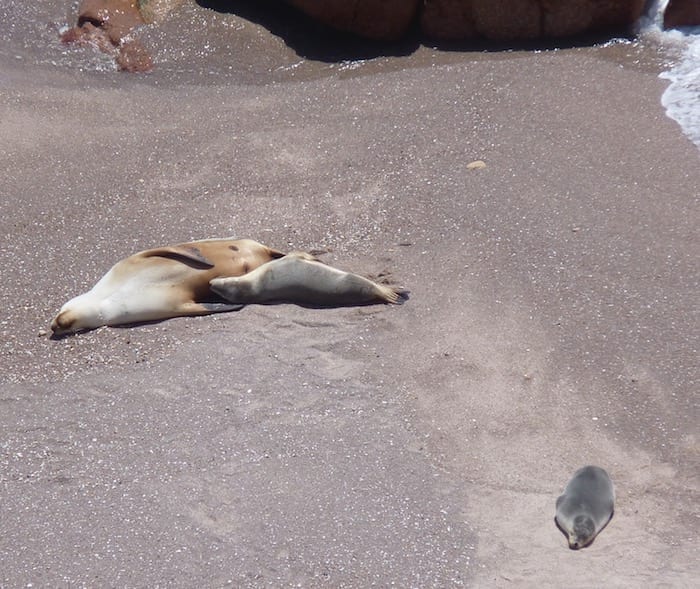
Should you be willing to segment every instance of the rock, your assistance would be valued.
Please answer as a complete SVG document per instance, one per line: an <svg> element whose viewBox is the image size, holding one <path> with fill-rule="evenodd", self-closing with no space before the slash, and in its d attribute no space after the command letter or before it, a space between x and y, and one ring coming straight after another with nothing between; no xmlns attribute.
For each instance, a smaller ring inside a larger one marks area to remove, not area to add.
<svg viewBox="0 0 700 589"><path fill-rule="evenodd" d="M643 12L646 0L541 0L543 19L543 37L564 37L582 34L599 33L615 30L624 30L631 31Z"/></svg>
<svg viewBox="0 0 700 589"><path fill-rule="evenodd" d="M700 26L700 0L670 0L664 12L663 25L665 29L689 26Z"/></svg>
<svg viewBox="0 0 700 589"><path fill-rule="evenodd" d="M141 16L146 23L152 23L159 22L165 19L168 14L180 6L185 0L138 0L138 5L140 10Z"/></svg>
<svg viewBox="0 0 700 589"><path fill-rule="evenodd" d="M120 44L115 59L120 70L131 72L150 72L153 68L153 63L152 59L146 50L140 42L136 40L129 40Z"/></svg>
<svg viewBox="0 0 700 589"><path fill-rule="evenodd" d="M480 169L482 169L486 167L486 163L484 161L480 160L476 160L471 162L465 167L469 170Z"/></svg>
<svg viewBox="0 0 700 589"><path fill-rule="evenodd" d="M420 25L422 33L431 39L440 40L453 40L471 38L478 36L472 2L461 0L426 0L423 9L420 19Z"/></svg>
<svg viewBox="0 0 700 589"><path fill-rule="evenodd" d="M541 24L541 14L538 0L494 0L487 2L480 0L473 0L473 8L476 19L477 31L489 39L500 40L535 39L542 35Z"/></svg>
<svg viewBox="0 0 700 589"><path fill-rule="evenodd" d="M72 28L65 32L61 36L61 41L66 44L75 44L83 46L88 45L92 46L104 52L113 56L116 54L116 47L112 42L104 29L96 26L92 23L88 21L82 23L78 26Z"/></svg>
<svg viewBox="0 0 700 589"><path fill-rule="evenodd" d="M396 40L406 35L417 19L423 36L435 41L452 41L482 39L510 42L564 37L615 30L631 29L643 11L645 0L284 0L289 4L325 25L376 40ZM81 0L77 25L62 35L62 41L68 43L89 44L113 56L120 69L130 71L149 71L153 65L150 57L138 41L131 37L130 32L138 25L160 21L184 0ZM700 0L671 0L665 16L669 22L700 22Z"/></svg>
<svg viewBox="0 0 700 589"><path fill-rule="evenodd" d="M138 5L138 0L82 0L78 13L78 26L89 22L105 31L111 42L116 46L136 26L144 23Z"/></svg>
<svg viewBox="0 0 700 589"><path fill-rule="evenodd" d="M397 40L407 33L417 13L419 0L285 0L290 4L315 19L334 28L377 40Z"/></svg>
<svg viewBox="0 0 700 589"><path fill-rule="evenodd" d="M92 46L114 57L119 69L134 72L150 71L153 66L151 58L138 40L127 38L136 26L144 24L139 8L139 0L83 0L79 7L77 25L61 35L61 42Z"/></svg>
<svg viewBox="0 0 700 589"><path fill-rule="evenodd" d="M425 0L420 22L421 31L427 36L435 40L462 40L480 38L502 41L532 40L546 38L566 37L581 34L596 33L617 29L630 29L642 14L645 0Z"/></svg>

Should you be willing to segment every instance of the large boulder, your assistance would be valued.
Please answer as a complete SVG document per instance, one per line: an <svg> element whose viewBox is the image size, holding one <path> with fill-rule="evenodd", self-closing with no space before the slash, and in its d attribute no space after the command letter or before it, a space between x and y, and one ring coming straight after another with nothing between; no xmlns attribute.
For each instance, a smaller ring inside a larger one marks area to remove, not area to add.
<svg viewBox="0 0 700 589"><path fill-rule="evenodd" d="M503 41L533 40L544 38L557 38L616 30L631 29L643 12L645 0L425 0L420 20L421 29L427 37L437 40L462 40L480 38Z"/></svg>
<svg viewBox="0 0 700 589"><path fill-rule="evenodd" d="M409 30L415 18L419 19L421 32L428 38L436 40L461 40L481 38L504 41L532 40L546 38L558 38L617 30L631 29L642 13L646 0L421 0L301 0L285 0L316 20L332 27L374 39L393 40L400 38ZM697 0L687 2L700 4Z"/></svg>
<svg viewBox="0 0 700 589"><path fill-rule="evenodd" d="M688 26L700 26L700 0L670 0L665 10L663 23L665 29Z"/></svg>
<svg viewBox="0 0 700 589"><path fill-rule="evenodd" d="M350 32L365 37L381 40L397 40L406 34L414 20L418 9L419 0L285 0L311 17L327 25L337 29Z"/></svg>

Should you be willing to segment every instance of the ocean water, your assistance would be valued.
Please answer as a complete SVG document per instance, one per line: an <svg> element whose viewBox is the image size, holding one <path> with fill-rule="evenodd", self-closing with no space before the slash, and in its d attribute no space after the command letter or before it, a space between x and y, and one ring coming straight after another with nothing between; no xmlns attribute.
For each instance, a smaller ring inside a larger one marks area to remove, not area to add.
<svg viewBox="0 0 700 589"><path fill-rule="evenodd" d="M667 69L661 73L660 77L671 82L662 96L661 101L667 115L678 123L684 132L696 146L700 147L700 27L690 27L677 30L662 31L663 12L669 0L662 0L652 4L647 15L640 24L640 37L658 44L666 57Z"/></svg>

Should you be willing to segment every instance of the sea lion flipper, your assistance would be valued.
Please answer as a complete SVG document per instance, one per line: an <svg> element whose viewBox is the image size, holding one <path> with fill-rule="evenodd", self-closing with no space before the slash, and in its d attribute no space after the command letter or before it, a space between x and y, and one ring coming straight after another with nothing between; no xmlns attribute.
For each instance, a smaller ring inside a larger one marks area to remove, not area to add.
<svg viewBox="0 0 700 589"><path fill-rule="evenodd" d="M202 316L217 313L221 313L240 310L246 305L223 302L208 301L202 302L188 301L190 302L184 302L173 308L172 317L181 316Z"/></svg>
<svg viewBox="0 0 700 589"><path fill-rule="evenodd" d="M213 268L215 264L205 257L198 248L192 245L177 245L173 246L165 246L147 250L141 253L141 257L163 257L176 260L191 266L206 268Z"/></svg>
<svg viewBox="0 0 700 589"><path fill-rule="evenodd" d="M219 313L223 312L236 311L241 309L246 305L242 304L236 304L221 302L201 302L203 303L196 303L211 313Z"/></svg>
<svg viewBox="0 0 700 589"><path fill-rule="evenodd" d="M401 305L405 303L409 298L410 294L410 290L402 287L397 287L389 286L390 290L393 292L394 296L389 302L393 304Z"/></svg>

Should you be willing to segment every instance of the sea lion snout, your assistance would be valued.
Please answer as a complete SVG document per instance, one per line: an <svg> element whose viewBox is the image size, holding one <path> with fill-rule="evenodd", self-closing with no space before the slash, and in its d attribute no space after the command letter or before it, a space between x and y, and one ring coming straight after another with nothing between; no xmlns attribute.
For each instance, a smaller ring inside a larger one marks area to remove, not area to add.
<svg viewBox="0 0 700 589"><path fill-rule="evenodd" d="M73 326L75 322L75 318L70 311L61 311L52 321L50 326L53 336L60 336L65 335L74 331Z"/></svg>
<svg viewBox="0 0 700 589"><path fill-rule="evenodd" d="M98 327L105 324L100 311L100 307L95 305L87 292L86 294L78 296L64 304L52 321L50 326L54 337L58 337Z"/></svg>

